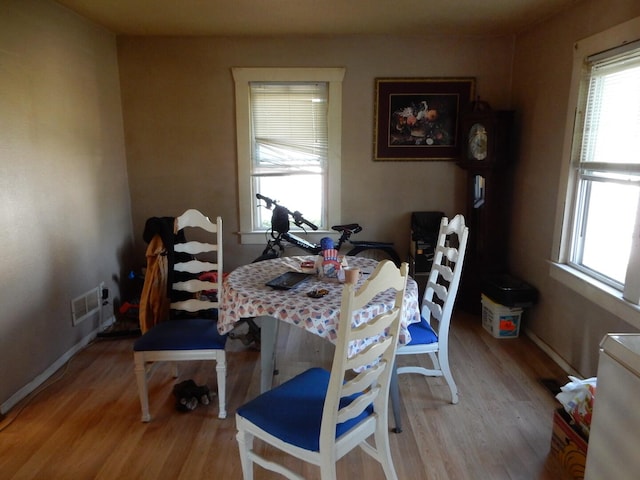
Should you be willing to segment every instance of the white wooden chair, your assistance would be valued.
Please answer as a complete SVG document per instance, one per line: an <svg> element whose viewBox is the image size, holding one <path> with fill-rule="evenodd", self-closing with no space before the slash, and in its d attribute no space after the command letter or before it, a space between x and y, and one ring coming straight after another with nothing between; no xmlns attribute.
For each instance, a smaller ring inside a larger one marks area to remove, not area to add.
<svg viewBox="0 0 640 480"><path fill-rule="evenodd" d="M222 220L219 216L215 223L195 209L190 209L175 219L174 234L186 228L203 231L211 240L206 242L190 241L174 244L175 254L188 254L190 261L176 261L173 268L174 278L173 291L188 292L186 300L171 302L172 313L182 312L181 318L171 319L157 324L141 336L134 344L134 364L142 412L142 422L150 421L149 403L147 382L155 366L160 362L169 362L204 360L212 360L216 362L219 410L218 418L226 418L226 365L225 346L227 337L219 334L217 328L218 295L222 292L223 273ZM180 280L178 271L191 278ZM198 279L202 274L206 274L210 281ZM178 377L177 367L173 376ZM206 314L195 315L198 311Z"/></svg>
<svg viewBox="0 0 640 480"><path fill-rule="evenodd" d="M390 451L388 432L388 391L400 325L402 303L408 275L408 263L403 263L399 270L390 260L384 260L356 293L354 285L346 284L343 291L338 335L331 372L318 368L312 368L275 388L262 394L238 409L236 415L237 436L244 480L253 480L253 463L292 479L304 478L289 469L262 456L253 447L255 437L295 457L319 466L321 480L336 479L336 461L358 445L381 464L387 479L397 479ZM371 301L377 294L392 288L396 291L395 307L358 326L353 326L354 312ZM348 356L350 342L375 338L367 348L352 356ZM372 434L375 441L374 446L367 440Z"/></svg>
<svg viewBox="0 0 640 480"><path fill-rule="evenodd" d="M434 259L421 304L421 322L409 325L411 340L409 344L399 346L395 355L428 354L434 368L426 368L422 366L397 366L397 374L416 373L431 377L443 376L449 387L451 394L451 403L458 404L458 391L449 366L449 330L451 317L461 276L468 237L468 229L463 216L458 214L450 222L446 216L442 218L435 250ZM391 395L397 433L401 430L399 399L397 382L393 382Z"/></svg>

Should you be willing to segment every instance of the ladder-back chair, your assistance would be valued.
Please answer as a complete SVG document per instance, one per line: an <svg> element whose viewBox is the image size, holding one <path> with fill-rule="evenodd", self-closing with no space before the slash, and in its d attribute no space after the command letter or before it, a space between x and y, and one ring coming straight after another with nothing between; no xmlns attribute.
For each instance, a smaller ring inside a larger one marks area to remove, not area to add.
<svg viewBox="0 0 640 480"><path fill-rule="evenodd" d="M451 317L460 281L468 237L468 230L463 215L458 214L450 222L446 216L441 219L440 227L432 265L421 304L421 322L408 325L411 338L410 343L398 347L396 356L407 355L428 354L433 365L430 369L419 365L397 367L397 374L416 373L431 377L443 376L448 385L451 393L451 403L458 404L458 390L452 375L449 363L449 334ZM398 383L394 381L391 388L392 403L397 432L401 431Z"/></svg>
<svg viewBox="0 0 640 480"><path fill-rule="evenodd" d="M206 242L192 240L174 244L176 259L173 269L174 282L173 287L174 292L182 292L187 298L172 301L170 305L173 318L155 325L140 337L134 344L134 364L142 412L142 422L150 421L148 390L147 382L155 366L160 362L170 362L204 360L216 361L218 399L219 407L218 418L226 418L226 363L225 346L227 337L219 334L217 328L217 319L218 301L222 291L223 274L222 219L218 216L215 223L196 209L190 209L175 219L174 233L188 229L199 229L202 235L209 237ZM185 254L189 260L185 261L179 260L180 254ZM176 367L173 376L178 376Z"/></svg>
<svg viewBox="0 0 640 480"><path fill-rule="evenodd" d="M387 479L397 479L390 452L388 432L388 396L390 379L399 333L402 304L408 276L408 264L404 262L399 270L391 260L383 260L370 277L356 292L354 284L345 284L343 291L337 341L331 371L313 367L275 388L260 395L237 410L236 416L237 436L244 479L252 480L254 463L292 479L304 478L286 467L260 455L252 446L256 438L306 462L319 466L321 480L336 479L336 461L358 445L381 464ZM354 313L372 300L377 294L392 288L396 293L393 308L360 325L354 325L358 317ZM349 357L349 343L369 339L373 342L361 351ZM372 436L375 441L375 447L366 440Z"/></svg>

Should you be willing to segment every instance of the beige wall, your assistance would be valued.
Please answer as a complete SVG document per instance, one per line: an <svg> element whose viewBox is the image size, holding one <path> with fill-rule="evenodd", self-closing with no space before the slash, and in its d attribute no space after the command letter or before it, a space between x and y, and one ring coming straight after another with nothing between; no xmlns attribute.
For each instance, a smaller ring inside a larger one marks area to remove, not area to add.
<svg viewBox="0 0 640 480"><path fill-rule="evenodd" d="M452 215L465 209L465 172L451 162L373 162L374 78L379 77L437 77L474 76L477 80L477 92L497 108L509 107L510 76L513 44L510 38L366 37L277 39L225 38L157 38L119 37L118 42L134 232L141 232L147 217L176 214L190 206L200 208L211 216L222 215L225 222L225 262L228 269L250 261L257 256L260 246L240 246L235 233L239 227L237 191L234 92L231 68L244 66L345 67L346 73L343 87L342 210L344 222L360 222L364 228L361 239L394 241L404 257L408 247L410 211L419 210L441 210ZM145 245L137 243L140 253Z"/></svg>
<svg viewBox="0 0 640 480"><path fill-rule="evenodd" d="M550 278L548 261L551 256L562 155L573 54L573 44L579 40L640 15L640 3L636 0L592 0L580 2L569 10L517 37L514 66L514 108L519 112L521 127L520 158L515 172L510 261L513 271L540 289L540 303L526 315L526 326L572 367L585 376L596 375L599 342L607 332L623 332L636 331L626 323L606 312L597 305Z"/></svg>
<svg viewBox="0 0 640 480"><path fill-rule="evenodd" d="M123 259L131 249L131 222L116 51L115 37L48 1L30 0L3 0L0 4L0 221L3 226L0 231L0 403L4 410L11 405L10 398L40 376L80 343L97 327L97 316L72 328L70 300L103 282L116 296ZM111 306L105 308L105 317L113 315Z"/></svg>

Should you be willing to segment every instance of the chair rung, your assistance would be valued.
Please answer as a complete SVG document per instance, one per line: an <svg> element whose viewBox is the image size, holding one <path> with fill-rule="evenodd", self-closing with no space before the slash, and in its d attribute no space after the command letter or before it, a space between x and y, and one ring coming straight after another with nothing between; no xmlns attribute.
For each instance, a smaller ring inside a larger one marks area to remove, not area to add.
<svg viewBox="0 0 640 480"><path fill-rule="evenodd" d="M253 450L249 450L248 455L252 460L252 461L261 466L267 470L272 471L284 476L290 480L305 480L305 478L296 474L296 473L281 465L271 461L267 460L263 457L257 454Z"/></svg>
<svg viewBox="0 0 640 480"><path fill-rule="evenodd" d="M424 368L424 367L407 366L405 367L400 367L396 370L398 374L413 373L420 374L425 376L434 377L438 377L443 376L442 371L438 370Z"/></svg>

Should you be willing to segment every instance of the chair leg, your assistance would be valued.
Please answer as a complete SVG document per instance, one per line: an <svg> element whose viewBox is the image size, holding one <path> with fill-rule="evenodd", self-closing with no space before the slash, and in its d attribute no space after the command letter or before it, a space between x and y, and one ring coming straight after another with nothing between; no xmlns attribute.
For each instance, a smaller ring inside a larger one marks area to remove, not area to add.
<svg viewBox="0 0 640 480"><path fill-rule="evenodd" d="M337 480L336 464L335 459L331 458L323 458L319 466L320 468L320 476L321 480Z"/></svg>
<svg viewBox="0 0 640 480"><path fill-rule="evenodd" d="M445 350L440 350L438 357L442 373L449 387L451 394L452 399L451 402L453 404L457 404L459 400L457 387L452 375L449 364L448 357L448 352Z"/></svg>
<svg viewBox="0 0 640 480"><path fill-rule="evenodd" d="M243 475L243 480L253 480L253 463L250 457L249 453L253 446L253 435L243 430L238 430L236 437L238 445Z"/></svg>
<svg viewBox="0 0 640 480"><path fill-rule="evenodd" d="M394 419L395 424L395 428L392 430L396 433L402 433L402 426L399 388L398 381L397 358L394 363L390 381L390 388L389 392Z"/></svg>
<svg viewBox="0 0 640 480"><path fill-rule="evenodd" d="M226 418L227 414L226 409L226 356L224 350L218 356L216 363L216 368L218 389L218 393L219 409L218 418L222 419Z"/></svg>
<svg viewBox="0 0 640 480"><path fill-rule="evenodd" d="M432 362L434 370L441 370L441 368L439 360L439 356L438 354L434 352L433 352L428 353L428 354Z"/></svg>
<svg viewBox="0 0 640 480"><path fill-rule="evenodd" d="M141 422L149 422L151 418L149 411L148 389L147 384L147 375L144 356L134 352L134 368L137 384L142 413L141 418Z"/></svg>
<svg viewBox="0 0 640 480"><path fill-rule="evenodd" d="M375 441L377 453L377 457L384 471L386 480L398 480L398 479L392 459L388 432L386 424L378 423L375 433Z"/></svg>

